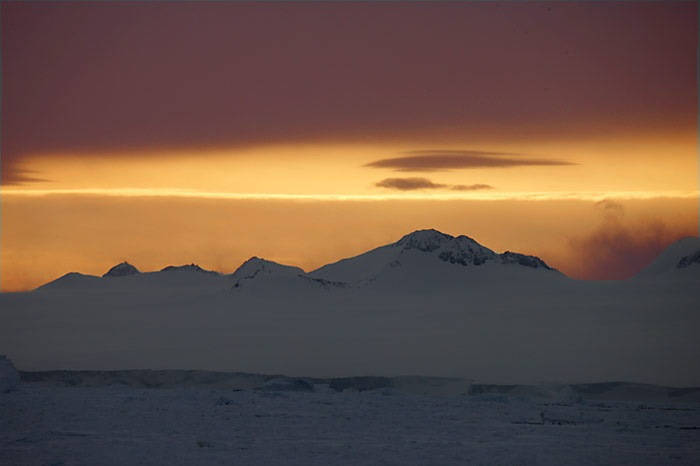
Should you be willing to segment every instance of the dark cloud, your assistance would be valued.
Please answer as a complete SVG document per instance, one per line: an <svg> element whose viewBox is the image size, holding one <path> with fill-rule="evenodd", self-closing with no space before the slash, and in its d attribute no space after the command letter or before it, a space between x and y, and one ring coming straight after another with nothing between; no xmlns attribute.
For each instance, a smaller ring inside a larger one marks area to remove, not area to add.
<svg viewBox="0 0 700 466"><path fill-rule="evenodd" d="M469 191L482 190L495 189L492 185L482 184L464 185L460 184L458 185L454 185L450 186L450 190L461 191Z"/></svg>
<svg viewBox="0 0 700 466"><path fill-rule="evenodd" d="M2 181L15 177L12 170L31 155L74 154L78 157L99 157L106 153L168 152L282 143L379 141L459 143L471 139L506 141L582 138L591 135L672 130L695 131L697 108L697 4L693 2L568 2L549 12L530 2L343 2L2 2ZM474 153L471 159L445 160L436 169L475 166L519 166L528 164Z"/></svg>
<svg viewBox="0 0 700 466"><path fill-rule="evenodd" d="M402 155L415 156L517 156L522 154L508 152L485 151L475 150L457 150L449 149L451 150L439 149L430 149L428 150L422 150L406 151L401 153Z"/></svg>
<svg viewBox="0 0 700 466"><path fill-rule="evenodd" d="M35 176L34 176L37 172L33 170L28 170L10 166L3 169L2 178L2 186L20 185L35 182L44 182L49 180Z"/></svg>
<svg viewBox="0 0 700 466"><path fill-rule="evenodd" d="M693 235L694 231L672 231L662 220L653 218L640 222L629 222L625 220L625 212L622 205L613 201L605 200L596 203L596 208L601 209L603 216L598 227L588 234L573 238L568 242L571 249L569 262L577 265L576 271L570 274L576 278L589 279L626 279L636 274L647 266L672 243L684 237Z"/></svg>
<svg viewBox="0 0 700 466"><path fill-rule="evenodd" d="M422 172L443 171L457 169L492 168L507 168L523 166L555 166L574 165L573 163L554 159L547 159L531 158L523 156L511 157L518 154L469 150L453 150L447 151L443 150L429 151L425 150L409 152L407 156L380 159L369 163L363 166L374 168L389 168L395 171L412 172Z"/></svg>
<svg viewBox="0 0 700 466"><path fill-rule="evenodd" d="M435 183L426 178L416 177L409 178L387 178L376 183L375 186L384 188L402 190L402 191L426 189L442 189L447 188L446 184Z"/></svg>
<svg viewBox="0 0 700 466"><path fill-rule="evenodd" d="M464 185L456 185L436 183L427 178L419 177L410 177L408 178L387 178L376 183L375 186L379 187L404 191L427 189L447 189L457 191L470 191L488 189L493 189L493 186L484 184Z"/></svg>
<svg viewBox="0 0 700 466"><path fill-rule="evenodd" d="M624 210L623 206L619 203L608 199L604 199L595 203L596 208L601 209L609 215L612 214L621 216L624 214Z"/></svg>

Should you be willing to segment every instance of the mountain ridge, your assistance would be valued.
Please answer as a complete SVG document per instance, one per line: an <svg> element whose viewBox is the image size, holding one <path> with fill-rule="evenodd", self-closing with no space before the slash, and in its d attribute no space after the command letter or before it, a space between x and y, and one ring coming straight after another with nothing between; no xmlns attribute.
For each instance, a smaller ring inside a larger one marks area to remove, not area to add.
<svg viewBox="0 0 700 466"><path fill-rule="evenodd" d="M166 266L158 271L142 272L126 260L112 267L101 276L71 272L41 286L36 289L77 288L81 282L94 283L98 279L135 276L150 277L162 273L186 276L191 273L231 279L231 286L236 287L269 276L304 277L308 283L315 283L324 287L346 287L367 284L388 271L403 268L409 262L414 261L414 268L421 268L417 257L422 254L432 257L446 264L471 268L489 266L514 266L549 272L568 278L565 274L550 266L540 257L509 251L498 253L465 235L453 236L434 229L422 229L405 235L397 241L375 248L358 255L338 260L307 272L298 267L267 260L254 256L243 263L232 273L226 274L205 269L194 263L180 266ZM672 244L648 266L632 278L647 278L672 274L678 275L690 270L700 269L700 239L692 237L682 239Z"/></svg>
<svg viewBox="0 0 700 466"><path fill-rule="evenodd" d="M415 231L390 244L376 248L356 256L325 265L308 273L312 277L355 284L367 284L383 277L396 282L401 280L399 270L405 275L407 266L415 274L424 274L423 280L438 280L446 275L462 274L468 269L483 268L485 275L488 268L490 277L497 269L505 274L508 268L522 266L528 270L538 269L561 276L565 275L549 266L538 257L507 251L501 255L480 244L472 238L462 235L456 237L433 229ZM461 266L466 270L446 269L440 265ZM475 274L470 272L470 278L475 278ZM386 278L393 274L395 278Z"/></svg>

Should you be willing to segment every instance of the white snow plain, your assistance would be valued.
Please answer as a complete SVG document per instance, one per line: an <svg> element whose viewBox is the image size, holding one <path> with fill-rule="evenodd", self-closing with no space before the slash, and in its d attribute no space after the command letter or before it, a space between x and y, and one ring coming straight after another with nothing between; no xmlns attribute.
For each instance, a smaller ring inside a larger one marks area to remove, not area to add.
<svg viewBox="0 0 700 466"><path fill-rule="evenodd" d="M569 387L552 390L540 387L484 387L455 389L459 384L436 381L359 391L351 384L341 392L332 391L327 384L305 384L273 379L261 384L262 376L234 377L234 383L248 388L209 388L198 386L135 388L121 384L100 386L110 374L93 375L65 374L57 380L21 384L18 390L0 395L0 464L13 466L134 465L394 465L636 465L700 465L700 405L697 391L691 394L695 403L659 396L664 390L647 387L641 391L625 386L588 389L589 400ZM624 398L633 394L648 401L605 401L601 397ZM120 374L121 381L148 380L144 375ZM150 382L177 379L177 374L171 373ZM441 394L442 383L451 387Z"/></svg>

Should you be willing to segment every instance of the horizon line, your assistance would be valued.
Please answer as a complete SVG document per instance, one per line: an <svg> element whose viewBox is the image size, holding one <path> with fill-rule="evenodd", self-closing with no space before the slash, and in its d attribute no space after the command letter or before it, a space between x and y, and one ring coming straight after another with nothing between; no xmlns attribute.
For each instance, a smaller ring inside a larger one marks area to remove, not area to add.
<svg viewBox="0 0 700 466"><path fill-rule="evenodd" d="M272 200L287 201L358 202L406 200L423 201L427 200L444 201L475 200L491 201L508 200L531 200L535 201L564 200L599 201L606 199L646 200L664 198L691 199L700 197L700 190L617 191L547 191L456 193L433 194L425 193L381 194L337 194L319 193L309 194L216 192L169 188L85 188L63 189L32 189L0 188L0 195L5 196L37 197L74 195L79 196L170 198L183 198L220 200Z"/></svg>

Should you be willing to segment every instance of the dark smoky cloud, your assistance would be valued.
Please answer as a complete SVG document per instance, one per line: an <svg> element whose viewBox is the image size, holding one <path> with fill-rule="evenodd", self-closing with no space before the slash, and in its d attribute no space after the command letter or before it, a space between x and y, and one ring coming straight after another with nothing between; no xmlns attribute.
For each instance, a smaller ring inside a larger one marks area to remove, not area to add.
<svg viewBox="0 0 700 466"><path fill-rule="evenodd" d="M401 155L412 156L520 156L521 154L510 152L484 151L478 150L470 150L438 149L428 149L424 150L415 150L402 152Z"/></svg>
<svg viewBox="0 0 700 466"><path fill-rule="evenodd" d="M608 215L617 215L621 216L624 214L624 210L623 206L619 203L608 199L604 199L604 200L596 202L595 205L596 208L604 211Z"/></svg>
<svg viewBox="0 0 700 466"><path fill-rule="evenodd" d="M521 156L516 154L467 150L439 150L433 151L425 150L409 152L404 156L380 159L369 163L363 166L374 168L387 168L395 171L410 172L422 172L445 171L459 169L492 168L506 168L526 166L556 166L575 165L571 162L554 159L544 159Z"/></svg>
<svg viewBox="0 0 700 466"><path fill-rule="evenodd" d="M9 166L3 168L2 177L2 186L22 185L28 183L50 181L35 175L39 172L32 170L23 169Z"/></svg>
<svg viewBox="0 0 700 466"><path fill-rule="evenodd" d="M442 189L448 186L445 184L435 183L426 178L416 177L409 178L387 178L375 183L375 186L384 188L400 190L404 191L426 189Z"/></svg>
<svg viewBox="0 0 700 466"><path fill-rule="evenodd" d="M646 267L672 243L684 237L693 235L693 231L673 231L663 220L651 218L641 222L626 221L624 207L619 203L609 200L604 200L595 204L596 209L600 210L602 217L597 227L588 234L569 239L571 254L570 261L578 265L575 277L585 279L626 279L636 274Z"/></svg>
<svg viewBox="0 0 700 466"><path fill-rule="evenodd" d="M405 191L429 189L447 189L457 191L471 191L487 189L493 189L493 186L484 184L462 185L463 184L456 185L436 183L427 178L419 177L410 177L408 178L387 178L375 183L376 187Z"/></svg>

